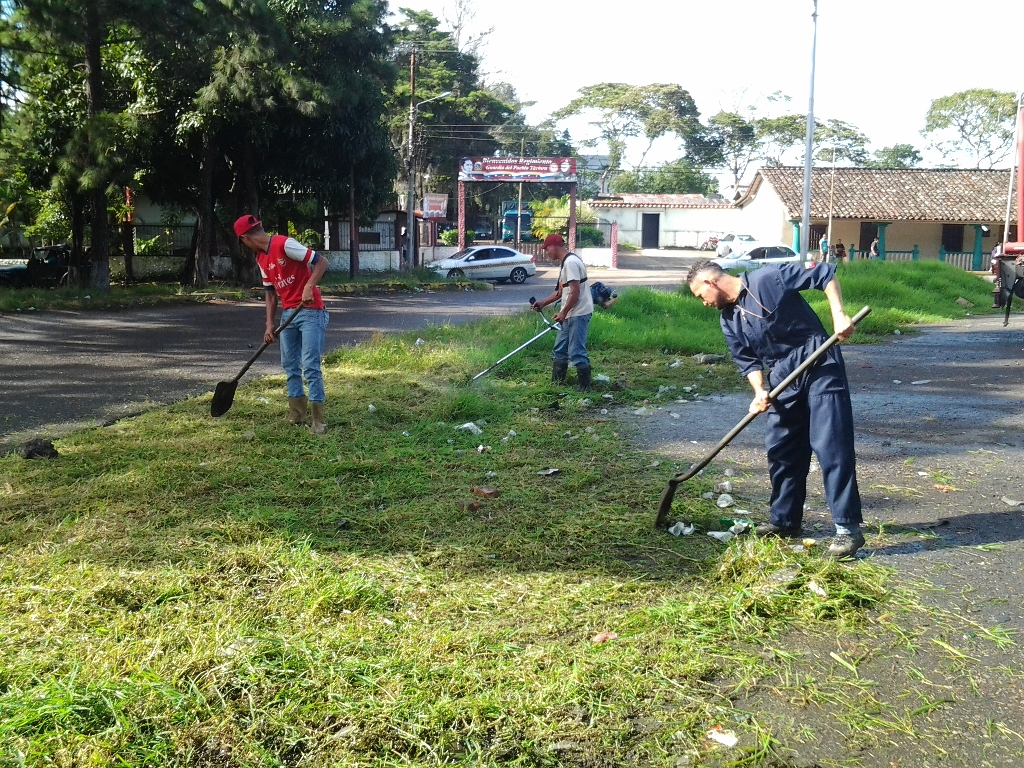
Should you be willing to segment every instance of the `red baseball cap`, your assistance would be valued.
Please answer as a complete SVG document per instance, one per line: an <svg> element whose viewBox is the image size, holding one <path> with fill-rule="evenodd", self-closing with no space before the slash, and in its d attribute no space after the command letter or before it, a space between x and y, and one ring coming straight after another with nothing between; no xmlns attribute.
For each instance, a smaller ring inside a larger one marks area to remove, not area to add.
<svg viewBox="0 0 1024 768"><path fill-rule="evenodd" d="M542 246L542 250L550 246L564 246L565 242L562 236L557 233L550 233L545 239Z"/></svg>
<svg viewBox="0 0 1024 768"><path fill-rule="evenodd" d="M261 222L250 214L239 217L235 222L233 226L236 236L240 237L256 227L261 226Z"/></svg>

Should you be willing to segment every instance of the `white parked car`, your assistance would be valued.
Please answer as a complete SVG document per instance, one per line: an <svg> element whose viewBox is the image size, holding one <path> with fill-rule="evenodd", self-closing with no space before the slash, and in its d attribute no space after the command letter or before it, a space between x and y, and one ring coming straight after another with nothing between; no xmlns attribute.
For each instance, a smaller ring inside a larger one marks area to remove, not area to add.
<svg viewBox="0 0 1024 768"><path fill-rule="evenodd" d="M751 248L756 244L756 239L751 235L729 233L719 239L716 248L716 255L721 258L734 254L742 253Z"/></svg>
<svg viewBox="0 0 1024 768"><path fill-rule="evenodd" d="M517 284L525 282L527 278L536 274L536 268L533 257L521 253L509 247L485 245L467 247L448 258L428 265L443 276L452 279L465 278L481 280L496 280L500 282L510 281Z"/></svg>
<svg viewBox="0 0 1024 768"><path fill-rule="evenodd" d="M724 269L752 270L768 264L779 264L800 261L800 256L791 247L781 244L757 244L754 248L739 254L734 253L724 258L717 258L712 261Z"/></svg>

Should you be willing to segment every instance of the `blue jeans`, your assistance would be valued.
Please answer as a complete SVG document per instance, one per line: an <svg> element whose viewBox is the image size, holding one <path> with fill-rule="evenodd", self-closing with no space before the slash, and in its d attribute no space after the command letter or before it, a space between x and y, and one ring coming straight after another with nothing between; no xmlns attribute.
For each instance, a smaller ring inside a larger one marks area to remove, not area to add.
<svg viewBox="0 0 1024 768"><path fill-rule="evenodd" d="M566 318L558 332L552 353L553 360L570 362L574 367L591 366L586 348L587 335L592 314Z"/></svg>
<svg viewBox="0 0 1024 768"><path fill-rule="evenodd" d="M300 397L305 395L303 378L308 386L308 399L313 402L325 402L325 394L321 366L326 331L329 321L328 310L303 309L293 322L281 332L279 339L282 366L286 373L288 397ZM282 311L281 323L296 313L297 308Z"/></svg>

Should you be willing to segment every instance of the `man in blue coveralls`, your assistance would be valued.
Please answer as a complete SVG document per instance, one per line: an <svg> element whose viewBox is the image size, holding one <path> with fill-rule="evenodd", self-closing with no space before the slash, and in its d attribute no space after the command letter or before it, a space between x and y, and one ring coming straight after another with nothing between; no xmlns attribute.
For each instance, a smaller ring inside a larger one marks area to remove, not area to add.
<svg viewBox="0 0 1024 768"><path fill-rule="evenodd" d="M855 327L843 308L841 290L832 264L819 264L809 269L800 264L770 265L736 278L709 260L695 264L686 277L690 289L704 304L721 310L720 324L733 357L755 392L749 412L769 412L766 445L772 488L770 521L756 527L757 534L793 537L800 535L812 449L822 470L826 498L837 533L827 553L834 558L851 557L863 546L861 503L856 479L852 409L848 382L839 346L833 346L826 356L770 403L767 394L830 336L799 292L810 289L822 290L828 299L835 329L843 340L852 336Z"/></svg>

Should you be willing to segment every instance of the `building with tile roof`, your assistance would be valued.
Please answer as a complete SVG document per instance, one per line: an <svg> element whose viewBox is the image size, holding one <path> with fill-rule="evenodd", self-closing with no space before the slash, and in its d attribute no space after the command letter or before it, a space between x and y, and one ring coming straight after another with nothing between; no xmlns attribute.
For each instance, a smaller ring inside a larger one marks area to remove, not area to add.
<svg viewBox="0 0 1024 768"><path fill-rule="evenodd" d="M987 269L987 262L981 257L1002 239L1010 174L1009 170L835 168L815 168L812 173L810 248L817 249L832 212L833 240L863 255L876 237L887 259L944 259L966 268ZM619 241L647 248L696 248L710 236L732 232L748 234L760 241L790 243L798 250L803 190L803 167L770 167L760 169L747 189L735 203L720 196L624 194L588 202L602 220L619 223Z"/></svg>
<svg viewBox="0 0 1024 768"><path fill-rule="evenodd" d="M648 249L661 248L696 248L710 236L732 230L742 211L721 196L706 197L700 194L620 194L587 202L601 220L618 224L618 242Z"/></svg>
<svg viewBox="0 0 1024 768"><path fill-rule="evenodd" d="M980 256L1002 240L1010 174L1010 170L835 168L815 168L812 173L811 204L811 248L816 248L832 216L833 244L842 241L848 250L853 244L859 253L865 251L876 236L887 258L947 259L967 268L987 269ZM803 168L794 167L760 168L745 195L737 202L747 229L757 237L768 237L798 244L803 192Z"/></svg>

